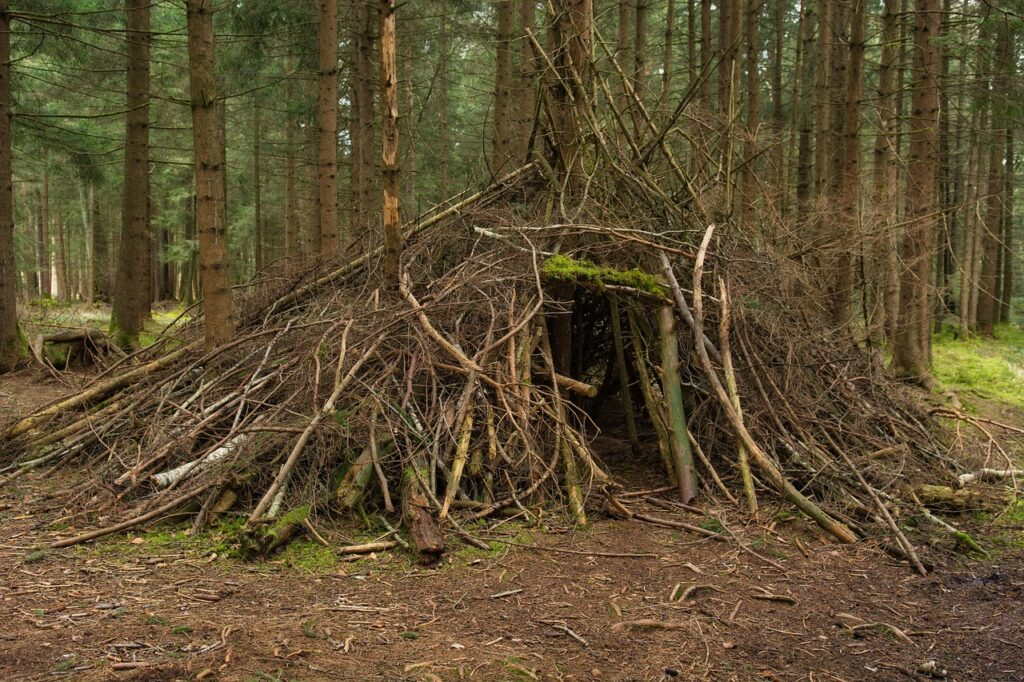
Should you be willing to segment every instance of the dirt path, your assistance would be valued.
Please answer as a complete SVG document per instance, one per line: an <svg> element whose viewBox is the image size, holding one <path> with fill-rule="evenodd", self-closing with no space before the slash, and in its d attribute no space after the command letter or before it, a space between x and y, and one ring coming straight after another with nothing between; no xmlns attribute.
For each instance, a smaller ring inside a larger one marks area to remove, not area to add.
<svg viewBox="0 0 1024 682"><path fill-rule="evenodd" d="M41 529L66 510L34 515L27 512L48 507L49 492L81 482L80 471L20 480L16 487L0 490L0 680L530 680L868 680L939 679L943 669L951 680L1024 680L1024 551L1007 548L995 561L945 566L925 579L867 545L839 548L799 520L781 520L775 530L746 528L726 510L715 511L742 542L700 539L685 533L633 522L600 519L586 533L564 530L557 519L545 519L548 530L541 534L507 522L480 534L511 541L490 552L460 548L454 538L448 560L438 569L415 568L402 554L388 554L304 570L282 562L252 565L218 555L224 551L160 529L70 550L32 554L46 536ZM656 515L699 524L702 517L650 508ZM36 391L19 403L43 400L43 392ZM346 532L324 525L328 537Z"/></svg>
<svg viewBox="0 0 1024 682"><path fill-rule="evenodd" d="M745 543L786 570L782 571L727 542L695 541L674 531L620 521L601 521L590 532L539 538L549 549L514 546L492 553L462 550L438 570L412 568L403 557L388 555L337 566L323 573L211 558L209 552L126 538L25 562L37 540L32 520L13 513L34 494L29 486L0 498L4 518L0 554L0 679L51 679L394 680L608 679L815 680L915 679L915 670L932 659L955 680L1024 680L1020 648L1024 641L1024 566L1019 553L922 578L867 548L842 548L805 538L801 548L776 536L742 532ZM534 538L519 532L515 541L532 545Z"/></svg>

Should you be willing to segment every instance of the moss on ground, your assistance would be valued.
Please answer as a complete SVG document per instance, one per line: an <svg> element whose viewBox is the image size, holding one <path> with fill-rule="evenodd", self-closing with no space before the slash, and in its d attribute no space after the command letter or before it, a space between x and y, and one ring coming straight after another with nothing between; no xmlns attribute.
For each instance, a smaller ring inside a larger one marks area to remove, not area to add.
<svg viewBox="0 0 1024 682"><path fill-rule="evenodd" d="M618 270L614 268L598 265L588 260L577 260L561 254L556 254L546 259L542 266L542 275L548 280L570 282L583 282L597 284L617 285L628 287L663 297L667 295L666 289L657 276L636 268L628 270Z"/></svg>
<svg viewBox="0 0 1024 682"><path fill-rule="evenodd" d="M933 370L936 378L945 386L962 394L971 395L994 401L1019 409L1024 409L1024 330L1014 325L1001 325L996 330L995 339L957 338L953 328L948 328L933 338L934 364Z"/></svg>

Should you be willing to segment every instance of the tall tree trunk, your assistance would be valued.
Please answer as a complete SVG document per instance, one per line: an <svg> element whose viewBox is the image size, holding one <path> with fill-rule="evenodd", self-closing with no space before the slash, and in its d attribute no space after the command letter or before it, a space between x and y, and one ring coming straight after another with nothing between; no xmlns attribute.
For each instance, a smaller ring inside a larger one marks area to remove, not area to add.
<svg viewBox="0 0 1024 682"><path fill-rule="evenodd" d="M1006 123L1005 115L994 105L996 98L1002 98L1009 90L1009 83L1005 74L1010 61L1010 34L1002 15L989 19L998 23L995 28L996 46L990 95L989 121L991 132L989 146L988 177L985 218L981 226L983 233L981 256L982 257L977 315L978 332L983 336L992 337L999 314L1000 276L999 259L1003 210L1003 199L1004 181L1003 164L1005 159Z"/></svg>
<svg viewBox="0 0 1024 682"><path fill-rule="evenodd" d="M871 302L870 329L872 336L882 332L892 341L891 333L895 320L888 319L886 303L886 283L890 260L896 259L898 240L897 233L896 196L897 158L895 152L897 119L896 104L900 54L899 33L899 0L884 0L882 19L882 49L879 70L877 97L878 124L874 145L872 168L873 176L873 201L877 218L878 235L868 253L872 254L865 294Z"/></svg>
<svg viewBox="0 0 1024 682"><path fill-rule="evenodd" d="M634 29L635 33L634 49L633 53L634 59L634 69L633 76L635 93L642 101L646 93L648 69L647 62L647 35L648 13L648 0L636 0L636 8Z"/></svg>
<svg viewBox="0 0 1024 682"><path fill-rule="evenodd" d="M414 38L416 27L411 21L405 21L398 24L397 46L399 57L398 69L401 76L399 83L399 93L404 112L400 117L402 124L401 167L402 171L401 194L401 214L405 222L418 220L419 208L417 184L418 177L416 143L417 128L415 121L417 115L414 86L415 46ZM515 145L515 119L512 123L513 139L511 145Z"/></svg>
<svg viewBox="0 0 1024 682"><path fill-rule="evenodd" d="M819 197L825 193L829 175L828 165L832 138L830 108L831 81L833 70L831 65L833 53L832 46L832 38L835 0L821 0L821 6L817 50L816 95L815 114L815 163L814 196Z"/></svg>
<svg viewBox="0 0 1024 682"><path fill-rule="evenodd" d="M69 302L72 298L70 286L69 268L67 250L67 236L65 228L63 211L57 211L54 223L55 231L56 261L56 280L58 288L55 298Z"/></svg>
<svg viewBox="0 0 1024 682"><path fill-rule="evenodd" d="M783 103L783 81L785 30L784 18L787 3L775 2L773 8L774 30L774 42L772 76L772 116L777 128L781 130L785 121Z"/></svg>
<svg viewBox="0 0 1024 682"><path fill-rule="evenodd" d="M852 5L845 98L843 110L842 134L843 140L841 189L840 198L843 214L840 226L845 235L835 263L835 273L834 294L832 302L832 323L838 327L847 325L850 319L854 282L854 252L861 249L860 156L860 114L864 68L866 9L867 0L851 0Z"/></svg>
<svg viewBox="0 0 1024 682"><path fill-rule="evenodd" d="M12 165L10 36L11 24L7 0L0 0L0 374L14 369L21 355L16 305L17 299L17 287L14 252L14 206Z"/></svg>
<svg viewBox="0 0 1024 682"><path fill-rule="evenodd" d="M448 91L447 66L448 62L447 23L447 0L440 0L439 17L438 110L439 138L439 202L449 199L450 145L447 109ZM523 0L524 5L529 5L531 0Z"/></svg>
<svg viewBox="0 0 1024 682"><path fill-rule="evenodd" d="M395 40L396 34L395 0L381 0L380 26L381 99L382 121L381 135L382 143L383 236L384 252L384 283L386 288L396 289L399 283L402 240L399 206L400 202L399 188L398 83Z"/></svg>
<svg viewBox="0 0 1024 682"><path fill-rule="evenodd" d="M807 216L810 210L809 205L814 189L814 167L812 150L815 128L815 100L814 100L816 72L820 42L815 36L815 0L802 0L803 13L802 18L802 64L799 75L796 81L799 85L793 90L793 107L799 111L799 136L796 160L796 188L797 214L802 218Z"/></svg>
<svg viewBox="0 0 1024 682"><path fill-rule="evenodd" d="M702 70L709 68L714 58L712 46L711 0L701 0L700 11L700 61ZM706 78L700 82L699 90L700 98L705 109L711 110L710 78Z"/></svg>
<svg viewBox="0 0 1024 682"><path fill-rule="evenodd" d="M536 91L535 76L536 72L535 57L529 35L535 29L536 0L519 0L519 21L520 29L519 46L518 81L517 92L514 103L516 113L513 153L517 165L526 161L529 153L530 138L533 132L536 101Z"/></svg>
<svg viewBox="0 0 1024 682"><path fill-rule="evenodd" d="M1017 255L1014 249L1014 190L1016 181L1015 170L1014 133L1011 128L1007 133L1005 170L1006 176L1003 238L1002 242L1003 254L1002 286L1000 301L1000 312L999 319L1003 322L1012 322L1012 304L1014 276L1014 261Z"/></svg>
<svg viewBox="0 0 1024 682"><path fill-rule="evenodd" d="M758 63L758 56L760 49L758 29L759 18L762 0L746 0L745 42L746 46L746 89L747 101L746 122L748 141L745 151L745 161L742 172L741 219L754 200L757 185L756 170L757 142L756 137L760 122L760 79Z"/></svg>
<svg viewBox="0 0 1024 682"><path fill-rule="evenodd" d="M44 148L42 162L42 173L40 197L38 243L39 247L37 254L40 285L40 296L47 299L52 295L51 245L49 226L50 221L49 208L49 183L48 152Z"/></svg>
<svg viewBox="0 0 1024 682"><path fill-rule="evenodd" d="M113 296L110 329L114 342L123 348L136 347L149 305L150 250L149 205L149 166L150 12L151 2L147 0L126 0L127 29L127 102L122 223Z"/></svg>
<svg viewBox="0 0 1024 682"><path fill-rule="evenodd" d="M254 254L255 268L258 273L265 267L265 238L262 211L262 197L261 188L262 169L261 146L261 112L259 104L259 94L254 92L253 101L253 190L254 212Z"/></svg>
<svg viewBox="0 0 1024 682"><path fill-rule="evenodd" d="M94 304L95 289L94 284L95 261L94 236L95 225L94 216L94 195L93 182L80 179L78 183L79 197L84 236L84 266L83 285L85 302L89 307Z"/></svg>
<svg viewBox="0 0 1024 682"><path fill-rule="evenodd" d="M94 184L91 180L89 184L90 203L93 207L93 229L92 233L93 265L93 297L103 300L109 300L111 288L110 283L111 276L110 269L110 229L106 216L102 209L104 205L102 191L98 202L94 200Z"/></svg>
<svg viewBox="0 0 1024 682"><path fill-rule="evenodd" d="M634 39L633 22L635 11L634 0L618 0L617 30L617 42L615 58L624 71L628 72L632 61L632 48ZM627 86L624 80L618 78L616 93L618 97L617 107L624 113L632 110L632 99L629 95Z"/></svg>
<svg viewBox="0 0 1024 682"><path fill-rule="evenodd" d="M719 52L720 58L719 67L719 106L723 115L728 115L731 110L735 101L738 81L737 57L739 48L742 5L742 0L720 0L719 7Z"/></svg>
<svg viewBox="0 0 1024 682"><path fill-rule="evenodd" d="M319 153L318 178L319 238L323 258L333 258L339 251L337 200L337 143L338 91L338 31L337 0L319 0L319 36L318 109Z"/></svg>
<svg viewBox="0 0 1024 682"><path fill-rule="evenodd" d="M295 135L296 121L290 107L285 110L285 161L284 184L284 249L286 274L293 272L300 258L299 235L298 195L296 189L296 168ZM285 60L285 102L291 103L294 99L294 59L290 49Z"/></svg>
<svg viewBox="0 0 1024 682"><path fill-rule="evenodd" d="M513 45L514 10L513 0L497 0L497 13L496 72L494 98L494 128L491 165L491 172L498 177L508 170L511 153L512 133L513 55L512 51Z"/></svg>
<svg viewBox="0 0 1024 682"><path fill-rule="evenodd" d="M366 0L355 0L357 21L356 38L353 44L355 51L355 84L353 102L356 119L356 130L353 142L355 148L352 167L354 184L353 191L355 206L351 240L367 246L376 223L375 217L377 210L374 200L375 174L374 152L375 146L374 81L373 58L376 8L373 2Z"/></svg>
<svg viewBox="0 0 1024 682"><path fill-rule="evenodd" d="M199 266L203 297L205 345L208 351L228 342L235 332L235 318L228 268L228 247L224 189L224 142L221 118L218 114L218 92L216 80L215 42L213 28L213 0L187 0L187 25L196 193L196 229L199 240Z"/></svg>
<svg viewBox="0 0 1024 682"><path fill-rule="evenodd" d="M893 358L894 369L901 375L926 380L930 371L929 339L921 337L923 333L930 335L928 293L931 280L932 247L936 210L936 175L938 119L938 77L940 66L940 0L915 0L915 18L912 99L910 129L910 150L908 163L906 200L908 224L902 247L902 264L900 296L900 316L897 324Z"/></svg>
<svg viewBox="0 0 1024 682"><path fill-rule="evenodd" d="M662 83L661 94L659 98L659 109L663 118L667 119L673 72L673 63L675 32L676 6L675 0L667 0L665 24L664 43L662 65ZM693 65L691 60L690 64L691 70ZM690 54L692 55L692 48Z"/></svg>

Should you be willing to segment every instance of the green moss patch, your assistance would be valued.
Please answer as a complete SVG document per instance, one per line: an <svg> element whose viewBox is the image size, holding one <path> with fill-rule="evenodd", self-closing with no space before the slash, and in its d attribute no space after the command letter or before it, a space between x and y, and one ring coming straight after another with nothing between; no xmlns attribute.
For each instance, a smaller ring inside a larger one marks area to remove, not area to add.
<svg viewBox="0 0 1024 682"><path fill-rule="evenodd" d="M588 260L577 260L561 254L557 254L545 259L541 271L544 278L550 281L590 283L600 285L617 285L635 289L662 297L667 295L666 288L656 276L636 268L628 270L618 270L614 268L598 265Z"/></svg>

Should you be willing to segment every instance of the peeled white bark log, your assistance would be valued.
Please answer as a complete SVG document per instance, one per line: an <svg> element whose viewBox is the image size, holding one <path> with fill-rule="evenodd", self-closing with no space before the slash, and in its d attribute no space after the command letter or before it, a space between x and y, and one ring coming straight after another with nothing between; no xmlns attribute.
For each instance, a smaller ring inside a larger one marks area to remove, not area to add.
<svg viewBox="0 0 1024 682"><path fill-rule="evenodd" d="M1024 477L1024 470L1016 469L1008 469L1004 470L996 469L984 468L972 472L963 474L958 477L958 483L961 488L976 481L993 480L998 480L1008 478Z"/></svg>
<svg viewBox="0 0 1024 682"><path fill-rule="evenodd" d="M151 479L156 486L161 488L170 486L187 477L204 469L225 458L237 449L245 440L248 434L239 434L229 440L200 459L189 462L168 470L154 474Z"/></svg>

